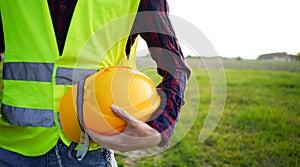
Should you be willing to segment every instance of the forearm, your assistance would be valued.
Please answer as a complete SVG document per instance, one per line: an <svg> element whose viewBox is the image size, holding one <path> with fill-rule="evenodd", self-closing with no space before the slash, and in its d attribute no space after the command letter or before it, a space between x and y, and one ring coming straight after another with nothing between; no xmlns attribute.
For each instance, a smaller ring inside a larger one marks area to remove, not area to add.
<svg viewBox="0 0 300 167"><path fill-rule="evenodd" d="M157 87L160 93L162 99L162 103L158 110L154 114L151 121L147 123L153 128L160 132L162 136L162 142L158 146L168 146L169 141L172 136L181 111L181 107L184 103L184 92L189 74L189 70L188 68L185 70L178 70L172 74L166 72L161 83Z"/></svg>
<svg viewBox="0 0 300 167"><path fill-rule="evenodd" d="M152 59L156 62L157 66L157 71L160 76L162 76L162 81L157 87L161 92L161 96L163 99L163 103L154 115L154 119L148 123L152 127L162 134L163 139L159 146L167 146L170 139L174 132L175 127L180 113L181 107L184 103L184 94L188 79L190 75L190 69L186 64L179 44L175 36L171 36L154 32L150 33L142 33L140 34L147 42Z"/></svg>
<svg viewBox="0 0 300 167"><path fill-rule="evenodd" d="M141 0L139 12L137 16L132 30L132 34L139 34L147 43L152 59L156 62L159 75L163 78L161 83L157 86L158 90L161 90L161 96L163 100L161 105L154 115L152 120L148 122L150 126L160 132L163 139L159 146L167 145L172 135L179 116L180 110L184 102L184 92L190 73L190 69L186 64L179 44L169 18L168 15L168 5L166 0L153 1ZM135 38L135 35L131 36Z"/></svg>

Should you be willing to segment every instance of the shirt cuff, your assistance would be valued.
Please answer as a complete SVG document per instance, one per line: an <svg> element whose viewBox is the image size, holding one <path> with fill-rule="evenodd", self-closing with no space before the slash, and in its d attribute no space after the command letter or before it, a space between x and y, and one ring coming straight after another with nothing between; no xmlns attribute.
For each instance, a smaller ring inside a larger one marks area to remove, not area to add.
<svg viewBox="0 0 300 167"><path fill-rule="evenodd" d="M159 147L163 147L168 148L169 146L170 137L173 136L174 130L174 125L171 126L164 130L162 130L161 126L160 128L158 124L152 123L151 122L150 126L158 131L161 135L162 139L161 141L158 145Z"/></svg>
<svg viewBox="0 0 300 167"><path fill-rule="evenodd" d="M178 99L177 100L166 96L162 94L164 92L160 89L157 89L159 94L160 94L161 100L161 104L154 114L152 116L151 121L147 122L149 126L150 126L155 129L160 133L162 137L162 141L158 144L159 147L163 147L168 148L169 144L169 142L174 133L174 132L178 118L180 112L181 106L179 101L184 101L180 97L175 95Z"/></svg>

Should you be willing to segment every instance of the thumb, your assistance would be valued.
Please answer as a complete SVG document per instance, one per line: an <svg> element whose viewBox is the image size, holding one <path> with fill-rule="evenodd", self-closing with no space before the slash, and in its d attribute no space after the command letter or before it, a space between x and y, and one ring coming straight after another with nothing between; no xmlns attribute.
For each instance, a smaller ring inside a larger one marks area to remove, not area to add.
<svg viewBox="0 0 300 167"><path fill-rule="evenodd" d="M137 119L132 116L122 108L121 108L116 105L112 105L111 107L114 113L119 117L124 120L127 124L132 124L130 123L138 121Z"/></svg>

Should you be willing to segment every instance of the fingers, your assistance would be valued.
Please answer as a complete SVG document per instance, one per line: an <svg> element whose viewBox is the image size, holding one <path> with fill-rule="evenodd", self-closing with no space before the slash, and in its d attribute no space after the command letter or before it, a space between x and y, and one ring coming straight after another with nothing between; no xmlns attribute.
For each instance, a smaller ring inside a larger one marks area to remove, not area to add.
<svg viewBox="0 0 300 167"><path fill-rule="evenodd" d="M153 136L135 137L129 136L125 134L121 134L113 136L107 136L99 134L91 130L87 130L87 132L93 141L103 147L119 151L121 152L125 152L135 150L143 149L155 146L160 142L161 138L161 136L156 136L158 135Z"/></svg>
<svg viewBox="0 0 300 167"><path fill-rule="evenodd" d="M110 149L117 150L123 152L147 148L155 146L162 140L162 138L158 131L152 128L148 125L143 122L139 121L135 118L129 114L123 109L115 105L112 105L111 107L114 113L122 119L127 123L125 130L121 133L111 136L100 134L90 129L87 130L87 132L93 141L98 144L102 146Z"/></svg>
<svg viewBox="0 0 300 167"><path fill-rule="evenodd" d="M127 112L123 109L119 107L116 105L112 105L111 107L115 114L125 121L127 124L132 124L130 123L138 121L137 119L132 116Z"/></svg>

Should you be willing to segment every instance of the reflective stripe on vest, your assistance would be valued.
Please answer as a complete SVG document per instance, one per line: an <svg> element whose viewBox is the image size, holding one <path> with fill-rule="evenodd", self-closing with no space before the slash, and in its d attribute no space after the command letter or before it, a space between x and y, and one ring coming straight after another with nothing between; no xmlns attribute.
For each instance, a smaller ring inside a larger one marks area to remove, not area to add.
<svg viewBox="0 0 300 167"><path fill-rule="evenodd" d="M8 62L3 65L3 80L16 80L33 81L48 82L52 82L52 73L54 65L53 63L37 63L17 62Z"/></svg>
<svg viewBox="0 0 300 167"><path fill-rule="evenodd" d="M106 66L117 65L126 61L126 56L125 51L127 39L134 21L134 17L138 9L139 4L139 0L108 0L94 1L78 0L72 18L65 43L62 55L59 55L55 34L47 1L41 0L0 0L0 6L6 47L3 73L3 81L4 87L3 91L2 108L0 119L0 147L29 156L35 156L44 154L52 148L60 137L68 146L71 142L63 135L58 118L58 111L60 100L66 91L75 83L79 81L83 78ZM123 17L120 22L110 23ZM131 13L131 17L124 17Z"/></svg>
<svg viewBox="0 0 300 167"><path fill-rule="evenodd" d="M54 121L53 110L30 109L26 108L20 108L2 104L1 109L2 109L2 113L8 121L9 123L20 126L28 126L39 127L37 126L46 127L51 127L55 126ZM28 117L28 115L31 115L31 117Z"/></svg>
<svg viewBox="0 0 300 167"><path fill-rule="evenodd" d="M46 63L38 63L18 62L12 62L8 63L5 63L3 69L4 69L3 74L3 79L6 80L16 80L33 81L48 82L52 82L52 73L54 64ZM59 85L72 85L78 82L83 78L96 72L97 72L97 70L66 68L60 67L57 69L56 76L56 84ZM18 71L17 73L13 71Z"/></svg>
<svg viewBox="0 0 300 167"><path fill-rule="evenodd" d="M85 77L90 75L98 71L96 70L83 69L65 68L60 67L57 69L56 76L56 84L59 85L72 85L79 82L80 81Z"/></svg>

